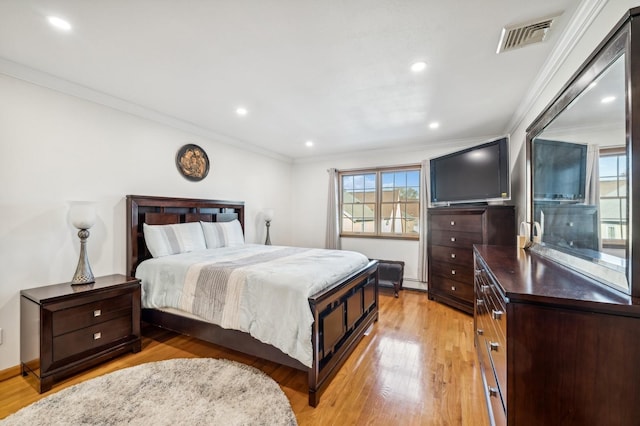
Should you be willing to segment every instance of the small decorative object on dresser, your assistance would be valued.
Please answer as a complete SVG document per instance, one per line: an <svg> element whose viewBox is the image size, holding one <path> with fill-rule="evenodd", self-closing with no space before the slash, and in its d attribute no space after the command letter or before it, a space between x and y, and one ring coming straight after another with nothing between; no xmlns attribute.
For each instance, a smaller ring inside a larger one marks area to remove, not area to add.
<svg viewBox="0 0 640 426"><path fill-rule="evenodd" d="M66 283L21 290L20 341L21 372L40 393L50 390L55 381L129 351L137 352L141 350L140 315L141 293L139 280L121 275L112 275L96 278L93 284L70 286Z"/></svg>
<svg viewBox="0 0 640 426"><path fill-rule="evenodd" d="M437 207L428 210L428 290L429 298L449 305L473 315L474 301L473 254L472 250L473 244L485 244L515 246L516 240L515 210L513 206L479 206L475 207Z"/></svg>
<svg viewBox="0 0 640 426"><path fill-rule="evenodd" d="M188 180L195 181L199 181L205 178L209 171L209 160L205 151L197 145L193 144L188 144L181 147L176 156L176 165L180 173Z"/></svg>
<svg viewBox="0 0 640 426"><path fill-rule="evenodd" d="M76 270L71 282L72 285L94 283L94 277L89 262L86 247L86 242L90 234L89 229L95 224L96 218L95 205L91 202L72 202L69 213L69 217L72 224L79 229L78 234L81 242L79 259Z"/></svg>
<svg viewBox="0 0 640 426"><path fill-rule="evenodd" d="M270 224L273 219L274 213L274 209L268 208L263 210L263 214L265 222L266 228L266 236L265 245L271 245L270 236L269 229L270 231Z"/></svg>

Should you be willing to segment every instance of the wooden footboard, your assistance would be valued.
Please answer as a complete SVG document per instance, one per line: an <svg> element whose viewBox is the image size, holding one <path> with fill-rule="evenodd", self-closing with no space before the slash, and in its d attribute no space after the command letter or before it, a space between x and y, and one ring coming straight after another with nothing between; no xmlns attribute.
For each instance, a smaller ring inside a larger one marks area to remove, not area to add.
<svg viewBox="0 0 640 426"><path fill-rule="evenodd" d="M327 386L330 380L344 363L371 324L378 319L378 293L377 260L372 260L365 269L350 277L341 284L314 295L309 300L314 319L312 333L314 357L313 365L309 372L309 404L314 407L318 404L321 391Z"/></svg>

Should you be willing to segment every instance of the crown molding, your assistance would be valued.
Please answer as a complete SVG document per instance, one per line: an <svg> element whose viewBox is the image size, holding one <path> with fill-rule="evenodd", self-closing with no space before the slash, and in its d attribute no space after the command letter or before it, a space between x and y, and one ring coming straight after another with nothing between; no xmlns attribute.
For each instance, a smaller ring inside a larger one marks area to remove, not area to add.
<svg viewBox="0 0 640 426"><path fill-rule="evenodd" d="M292 163L292 158L258 147L247 142L218 133L194 124L131 102L90 88L7 59L0 57L0 73L36 85L98 104L112 108L116 110L158 123L214 141L218 142L288 163Z"/></svg>
<svg viewBox="0 0 640 426"><path fill-rule="evenodd" d="M506 128L506 133L514 134L540 97L543 91L548 85L563 64L570 53L572 51L608 1L609 0L583 0L578 6L566 28L543 65L541 70L509 122Z"/></svg>

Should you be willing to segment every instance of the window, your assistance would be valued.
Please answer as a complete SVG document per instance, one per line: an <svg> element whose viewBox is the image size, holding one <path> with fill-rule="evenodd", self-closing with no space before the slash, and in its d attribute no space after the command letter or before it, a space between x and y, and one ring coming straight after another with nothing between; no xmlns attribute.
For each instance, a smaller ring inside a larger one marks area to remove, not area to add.
<svg viewBox="0 0 640 426"><path fill-rule="evenodd" d="M341 230L341 236L364 236L406 238L417 239L419 235L419 225L420 209L419 205L420 183L420 170L419 165L399 168L390 168L340 172L340 205L342 213Z"/></svg>
<svg viewBox="0 0 640 426"><path fill-rule="evenodd" d="M623 147L622 149L613 149L601 150L599 162L600 184L600 220L601 234L603 241L603 246L611 248L625 245L627 236L627 157Z"/></svg>

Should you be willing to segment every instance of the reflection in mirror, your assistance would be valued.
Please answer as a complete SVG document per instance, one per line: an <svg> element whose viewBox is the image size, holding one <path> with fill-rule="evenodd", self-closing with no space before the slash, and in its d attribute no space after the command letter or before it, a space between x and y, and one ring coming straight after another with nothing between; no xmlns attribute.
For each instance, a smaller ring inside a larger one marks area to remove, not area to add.
<svg viewBox="0 0 640 426"><path fill-rule="evenodd" d="M625 55L622 54L538 134L532 139L531 154L533 204L532 209L533 220L541 225L541 246L549 248L599 264L619 273L626 274L626 263L629 248L627 210L628 189L627 185L628 167L626 152L625 63ZM628 292L626 280L614 284Z"/></svg>

